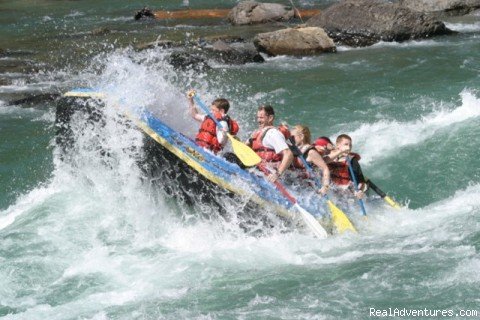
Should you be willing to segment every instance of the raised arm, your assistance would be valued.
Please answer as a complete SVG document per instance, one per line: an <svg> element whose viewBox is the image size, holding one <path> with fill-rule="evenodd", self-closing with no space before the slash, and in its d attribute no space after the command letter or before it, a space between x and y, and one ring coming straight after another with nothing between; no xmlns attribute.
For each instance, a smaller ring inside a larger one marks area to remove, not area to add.
<svg viewBox="0 0 480 320"><path fill-rule="evenodd" d="M192 90L187 93L187 97L189 105L189 111L192 118L197 121L201 122L205 119L205 115L203 115L199 113L197 108L195 105L193 97L194 97L194 91Z"/></svg>

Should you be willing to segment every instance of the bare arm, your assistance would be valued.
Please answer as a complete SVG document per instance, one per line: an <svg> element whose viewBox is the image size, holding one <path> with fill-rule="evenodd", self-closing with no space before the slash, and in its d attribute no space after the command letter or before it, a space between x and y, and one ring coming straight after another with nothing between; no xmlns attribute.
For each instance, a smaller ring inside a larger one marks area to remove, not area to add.
<svg viewBox="0 0 480 320"><path fill-rule="evenodd" d="M292 162L294 158L292 151L288 148L281 151L282 155L282 160L276 172L272 174L268 177L268 181L269 181L273 183L286 171Z"/></svg>
<svg viewBox="0 0 480 320"><path fill-rule="evenodd" d="M294 157L293 152L288 148L282 151L282 160L280 164L278 169L279 175L283 174L286 171L293 161Z"/></svg>
<svg viewBox="0 0 480 320"><path fill-rule="evenodd" d="M189 106L189 111L192 118L197 121L201 122L204 120L205 116L199 113L194 103L193 96L187 95Z"/></svg>
<svg viewBox="0 0 480 320"><path fill-rule="evenodd" d="M336 158L341 156L344 155L344 151L343 151L339 149L333 149L330 153L323 158L326 163L328 163L333 162Z"/></svg>
<svg viewBox="0 0 480 320"><path fill-rule="evenodd" d="M330 173L329 169L327 165L321 156L317 151L312 149L309 152L306 160L313 163L319 168L322 170L322 187L319 192L324 195L326 194L329 188L330 180Z"/></svg>

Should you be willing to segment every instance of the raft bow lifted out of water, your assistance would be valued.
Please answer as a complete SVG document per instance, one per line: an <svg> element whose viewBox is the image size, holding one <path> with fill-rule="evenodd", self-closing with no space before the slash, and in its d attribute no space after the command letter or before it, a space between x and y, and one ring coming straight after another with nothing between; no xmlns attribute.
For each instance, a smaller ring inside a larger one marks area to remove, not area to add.
<svg viewBox="0 0 480 320"><path fill-rule="evenodd" d="M159 183L169 194L178 196L188 204L195 205L199 202L221 208L226 198L238 199L240 203L246 200L245 210L253 210L257 218L262 216L257 214L262 211L262 207L272 208L276 213L294 226L306 219L295 209L302 204L293 203L272 184L268 182L260 171L255 170L247 171L200 147L191 139L170 127L150 112L142 109L141 114L119 103L118 108L144 133L145 141L145 162L148 167L148 176ZM59 128L57 135L57 142L71 141L73 137L62 137L74 112L78 111L78 105L81 109L85 104L75 104L75 99L89 99L99 101L105 98L105 94L89 89L76 89L64 94L69 100L57 109L57 117L56 121ZM318 209L315 213L319 218L328 214L323 210L324 206L322 199L318 198Z"/></svg>

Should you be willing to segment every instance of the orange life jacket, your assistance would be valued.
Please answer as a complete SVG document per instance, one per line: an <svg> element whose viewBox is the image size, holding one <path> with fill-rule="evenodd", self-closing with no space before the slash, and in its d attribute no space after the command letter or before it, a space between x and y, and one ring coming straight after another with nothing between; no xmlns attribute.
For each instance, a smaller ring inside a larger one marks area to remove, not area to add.
<svg viewBox="0 0 480 320"><path fill-rule="evenodd" d="M223 146L219 142L217 138L217 126L214 120L208 116L206 116L200 127L199 131L196 136L195 140L198 145L205 148L217 153L223 149ZM214 115L218 122L225 121L228 125L228 132L233 135L237 134L239 130L239 126L237 122L229 117L228 115L222 115L218 113Z"/></svg>
<svg viewBox="0 0 480 320"><path fill-rule="evenodd" d="M347 160L345 159L344 161L338 162L334 162L328 163L328 165L330 172L331 181L335 184L340 186L344 186L350 184L351 179L348 166ZM350 153L349 156L351 158L356 158L358 162L361 158L359 154L354 153Z"/></svg>

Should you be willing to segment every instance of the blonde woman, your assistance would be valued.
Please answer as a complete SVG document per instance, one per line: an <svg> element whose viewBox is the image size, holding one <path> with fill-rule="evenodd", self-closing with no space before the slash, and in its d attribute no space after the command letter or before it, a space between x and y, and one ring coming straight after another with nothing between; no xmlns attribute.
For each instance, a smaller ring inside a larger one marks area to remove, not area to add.
<svg viewBox="0 0 480 320"><path fill-rule="evenodd" d="M328 167L322 157L319 153L311 143L311 135L310 131L308 127L303 125L297 125L291 130L291 134L294 140L295 144L298 148L307 162L312 168L317 167L322 171L322 188L318 191L321 195L325 195L328 191L330 182L330 172ZM302 160L296 155L292 165L297 169L306 170Z"/></svg>

